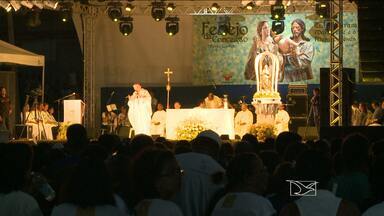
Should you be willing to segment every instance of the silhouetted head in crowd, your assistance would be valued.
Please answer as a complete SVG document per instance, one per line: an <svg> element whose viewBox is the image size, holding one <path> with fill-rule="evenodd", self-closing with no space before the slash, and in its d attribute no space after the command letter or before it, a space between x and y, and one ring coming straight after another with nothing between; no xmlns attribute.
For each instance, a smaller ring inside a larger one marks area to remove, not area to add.
<svg viewBox="0 0 384 216"><path fill-rule="evenodd" d="M374 157L377 157L381 155L384 155L384 140L380 140L374 143L373 144L371 150Z"/></svg>
<svg viewBox="0 0 384 216"><path fill-rule="evenodd" d="M115 151L116 152L117 147L121 144L120 139L117 135L106 134L102 134L98 139L98 141L99 145L104 147L105 148L108 155L112 155Z"/></svg>
<svg viewBox="0 0 384 216"><path fill-rule="evenodd" d="M80 124L71 124L67 129L66 135L67 139L67 143L66 146L70 152L70 153L77 154L81 152L86 146L88 143L87 133L85 127Z"/></svg>
<svg viewBox="0 0 384 216"><path fill-rule="evenodd" d="M301 143L298 142L294 143L289 143L284 154L283 160L285 161L294 162L296 161L300 154L306 150L307 150L308 147Z"/></svg>
<svg viewBox="0 0 384 216"><path fill-rule="evenodd" d="M219 159L218 159L220 164L225 168L227 167L229 163L232 159L234 156L234 149L230 142L223 142L221 146L220 145L219 155Z"/></svg>
<svg viewBox="0 0 384 216"><path fill-rule="evenodd" d="M344 163L344 171L347 172L366 171L369 161L369 143L367 139L367 138L362 135L358 134L352 134L348 136L343 140L342 149L342 159Z"/></svg>
<svg viewBox="0 0 384 216"><path fill-rule="evenodd" d="M70 203L83 208L104 205L115 205L111 180L109 173L107 171L106 166L104 162L100 157L100 148L95 148L95 146L87 148L82 155L79 164L75 168L71 175L67 181L64 186L62 201L66 203Z"/></svg>
<svg viewBox="0 0 384 216"><path fill-rule="evenodd" d="M244 153L257 153L258 151L257 146L256 146L251 143L247 141L240 141L235 144L235 153L236 155Z"/></svg>
<svg viewBox="0 0 384 216"><path fill-rule="evenodd" d="M140 134L138 135L137 135L131 140L130 145L131 155L134 157L138 156L143 153L144 150L155 147L154 146L154 142L151 136Z"/></svg>
<svg viewBox="0 0 384 216"><path fill-rule="evenodd" d="M275 170L276 166L280 163L280 159L278 155L275 151L267 150L265 151L261 151L260 154L259 154L263 162L264 166L266 166L267 169L269 174L272 175Z"/></svg>
<svg viewBox="0 0 384 216"><path fill-rule="evenodd" d="M180 154L190 152L192 151L192 147L190 142L186 140L180 140L176 142L175 149L175 154Z"/></svg>
<svg viewBox="0 0 384 216"><path fill-rule="evenodd" d="M321 152L322 152L329 155L330 156L332 156L331 151L330 143L326 140L322 139L320 140L316 140L318 141L314 142L313 149L314 150Z"/></svg>
<svg viewBox="0 0 384 216"><path fill-rule="evenodd" d="M384 201L384 171L383 173L384 167L384 155L382 154L380 155L379 155L375 158L371 171L372 190L374 194L374 196L376 200L374 201L380 202Z"/></svg>
<svg viewBox="0 0 384 216"><path fill-rule="evenodd" d="M33 157L33 153L32 149L29 145L25 144L0 144L0 194L7 194L13 191L23 190L26 183L30 173L32 164Z"/></svg>
<svg viewBox="0 0 384 216"><path fill-rule="evenodd" d="M288 196L289 196L289 192L290 188L289 185L286 180L290 179L294 179L295 169L294 170L294 165L290 162L283 162L279 164L278 164L272 175L271 185L271 189L270 193L277 193L281 195Z"/></svg>
<svg viewBox="0 0 384 216"><path fill-rule="evenodd" d="M144 152L139 159L135 162L134 167L134 177L135 187L139 200L146 199L153 199L158 198L168 200L172 198L179 190L181 185L181 176L182 172L172 152L163 150L156 149L152 149Z"/></svg>
<svg viewBox="0 0 384 216"><path fill-rule="evenodd" d="M208 155L215 159L219 158L218 157L219 149L219 143L216 141L210 138L202 136L198 137L195 138L195 139L191 141L192 149L193 152L195 152Z"/></svg>
<svg viewBox="0 0 384 216"><path fill-rule="evenodd" d="M301 136L295 133L291 132L281 132L277 137L275 141L275 148L280 157L283 157L287 147L290 143L301 143L302 139Z"/></svg>
<svg viewBox="0 0 384 216"><path fill-rule="evenodd" d="M227 188L228 192L252 192L257 194L262 195L267 188L268 174L266 170L260 157L253 153L245 153L236 156L229 164L226 172L227 178Z"/></svg>
<svg viewBox="0 0 384 216"><path fill-rule="evenodd" d="M257 139L257 137L251 134L248 133L246 134L242 137L242 141L246 141L253 145L257 150L258 151L260 146L258 145L260 145Z"/></svg>
<svg viewBox="0 0 384 216"><path fill-rule="evenodd" d="M329 182L332 176L332 165L330 157L323 153L311 150L309 150L302 153L299 157L296 164L296 171L298 180L303 180L315 181L319 182L318 184L318 188L323 189L327 189L329 185Z"/></svg>

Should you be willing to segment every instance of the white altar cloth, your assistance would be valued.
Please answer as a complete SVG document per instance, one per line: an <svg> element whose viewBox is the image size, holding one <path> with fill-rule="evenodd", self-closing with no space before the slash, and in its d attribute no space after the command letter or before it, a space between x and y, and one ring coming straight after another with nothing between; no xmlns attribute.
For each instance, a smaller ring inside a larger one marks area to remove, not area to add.
<svg viewBox="0 0 384 216"><path fill-rule="evenodd" d="M214 131L220 135L229 135L229 139L234 139L235 134L234 129L234 117L235 113L234 109L198 109L167 109L166 114L166 138L172 140L177 140L177 127L181 126L183 122L189 119L198 119L206 123L205 127Z"/></svg>

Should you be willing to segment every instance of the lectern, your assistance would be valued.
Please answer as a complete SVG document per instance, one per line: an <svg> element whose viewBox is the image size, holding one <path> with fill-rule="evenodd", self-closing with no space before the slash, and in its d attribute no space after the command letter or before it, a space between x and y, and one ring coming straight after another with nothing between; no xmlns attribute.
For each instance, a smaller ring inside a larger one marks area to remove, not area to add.
<svg viewBox="0 0 384 216"><path fill-rule="evenodd" d="M72 124L81 124L83 123L84 109L84 102L83 104L82 100L64 100L64 122L69 122Z"/></svg>

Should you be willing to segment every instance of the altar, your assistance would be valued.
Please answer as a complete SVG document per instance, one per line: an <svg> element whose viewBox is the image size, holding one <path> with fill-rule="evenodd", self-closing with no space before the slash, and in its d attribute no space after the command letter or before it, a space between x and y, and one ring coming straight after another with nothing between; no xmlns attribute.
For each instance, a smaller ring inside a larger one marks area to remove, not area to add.
<svg viewBox="0 0 384 216"><path fill-rule="evenodd" d="M166 114L166 138L172 140L177 140L177 130L187 121L198 121L202 123L206 129L210 129L214 131L220 135L228 135L230 139L235 139L234 125L234 121L235 109L196 109L167 109Z"/></svg>

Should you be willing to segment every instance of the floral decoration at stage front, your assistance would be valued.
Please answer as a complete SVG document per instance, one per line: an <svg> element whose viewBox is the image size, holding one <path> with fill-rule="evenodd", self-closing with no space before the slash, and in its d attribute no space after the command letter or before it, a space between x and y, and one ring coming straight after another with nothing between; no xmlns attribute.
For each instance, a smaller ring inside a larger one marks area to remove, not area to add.
<svg viewBox="0 0 384 216"><path fill-rule="evenodd" d="M199 119L195 118L191 118L182 122L180 126L176 128L177 135L177 139L180 140L188 140L188 141L192 140L201 132L207 129L206 124L205 122Z"/></svg>
<svg viewBox="0 0 384 216"><path fill-rule="evenodd" d="M267 138L275 138L277 133L277 131L274 125L272 124L267 124L261 123L259 124L254 124L251 126L250 133L255 136L256 136L258 141L264 142Z"/></svg>
<svg viewBox="0 0 384 216"><path fill-rule="evenodd" d="M56 139L59 140L65 140L67 139L66 134L67 130L70 125L72 125L72 123L68 122L60 122L59 124L59 128L58 133Z"/></svg>

